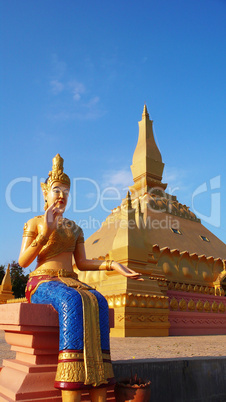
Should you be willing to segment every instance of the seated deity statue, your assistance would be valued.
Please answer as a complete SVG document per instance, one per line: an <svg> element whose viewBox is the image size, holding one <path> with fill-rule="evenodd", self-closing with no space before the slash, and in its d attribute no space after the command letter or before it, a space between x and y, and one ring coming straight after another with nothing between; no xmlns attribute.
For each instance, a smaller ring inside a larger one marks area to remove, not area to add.
<svg viewBox="0 0 226 402"><path fill-rule="evenodd" d="M62 401L80 401L82 391L88 390L92 402L101 402L106 400L107 387L115 383L110 354L109 339L109 317L107 301L99 292L79 280L73 269L73 256L78 269L83 271L100 270L114 270L127 277L134 279L141 280L140 275L132 270L114 261L104 260L86 259L83 230L74 222L62 216L66 207L70 189L70 180L63 170L63 160L58 153L53 160L53 166L48 178L45 183L41 183L45 204L45 213L29 220L24 226L23 239L19 259L20 266L27 267L37 258L37 264L35 270L30 273L26 289L26 297L29 303L51 304L58 313L59 321L59 355L55 382L54 386L62 391Z"/></svg>

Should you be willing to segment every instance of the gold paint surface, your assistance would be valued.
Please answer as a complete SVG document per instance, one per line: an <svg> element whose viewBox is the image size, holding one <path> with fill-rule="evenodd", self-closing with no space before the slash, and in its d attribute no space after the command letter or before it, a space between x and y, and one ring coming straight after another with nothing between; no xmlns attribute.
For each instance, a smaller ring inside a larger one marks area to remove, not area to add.
<svg viewBox="0 0 226 402"><path fill-rule="evenodd" d="M63 363L58 363L57 371L55 380L61 382L82 382L87 385L90 382L87 382L87 376L83 362L65 362ZM113 378L114 376L112 368L112 364L107 362L106 364L104 361L103 366L103 378L107 379L108 378ZM106 383L107 385L108 380L105 380L101 383ZM97 383L98 384L93 383L94 387L95 386L101 385Z"/></svg>

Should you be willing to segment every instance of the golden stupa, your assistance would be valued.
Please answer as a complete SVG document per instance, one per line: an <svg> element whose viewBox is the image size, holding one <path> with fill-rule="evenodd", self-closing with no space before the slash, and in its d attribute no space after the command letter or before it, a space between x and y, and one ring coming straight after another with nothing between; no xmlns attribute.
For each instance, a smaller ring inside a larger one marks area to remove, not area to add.
<svg viewBox="0 0 226 402"><path fill-rule="evenodd" d="M131 167L134 183L121 205L114 209L103 223L101 228L87 239L85 243L87 258L111 259L119 262L143 274L144 282L139 282L126 278L114 272L79 272L79 278L97 289L107 298L110 308L114 309L114 326L111 330L111 335L120 337L131 336L157 336L220 333L226 334L226 298L224 297L226 288L226 271L225 267L226 249L225 244L209 231L186 205L182 205L175 196L165 192L167 184L162 183L162 177L164 166L160 152L156 144L153 133L153 122L149 119L149 115L145 104L139 127L139 136Z"/></svg>

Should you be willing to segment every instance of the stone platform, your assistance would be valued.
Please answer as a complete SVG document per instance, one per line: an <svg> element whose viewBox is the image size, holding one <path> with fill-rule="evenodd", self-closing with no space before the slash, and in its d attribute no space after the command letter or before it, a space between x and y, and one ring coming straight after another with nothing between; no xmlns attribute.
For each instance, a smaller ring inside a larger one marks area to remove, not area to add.
<svg viewBox="0 0 226 402"><path fill-rule="evenodd" d="M151 402L226 402L226 335L213 336L197 336L133 338L111 338L111 352L116 380L136 373L152 381L152 389ZM48 341L48 345L43 343L43 338L40 334L47 334L49 330L53 337L57 329L56 313L47 307L45 313L46 323L43 319L43 315L39 313L40 321L34 316L28 320L30 306L22 306L21 310L18 305L2 307L0 321L3 317L6 308L8 325L4 326L7 341L15 351L9 350L10 346L4 341L4 332L0 330L0 359L4 358L6 378L2 371L3 386L7 386L7 380L10 387L17 385L12 379L12 373L17 381L21 381L26 389L27 397L20 392L19 398L14 396L11 388L8 399L0 395L0 401L14 401L18 400L31 401L35 400L27 394L31 385L37 394L36 400L47 401L40 393L40 386L36 387L37 377L44 377L43 370L49 373L46 386L49 393L48 400L57 401L61 400L60 394L55 392L53 388L48 389L50 383L54 382L54 374L52 367L56 368L57 345L52 343L48 355L51 361L49 365L45 360L46 356L44 349L50 346ZM112 392L108 396L108 401L115 401ZM88 395L83 395L83 400L89 401ZM35 333L35 338L31 338L30 333ZM30 382L26 388L28 378ZM22 310L26 309L26 315ZM34 344L38 339L38 345ZM24 373L30 373L28 377ZM16 331L19 336L15 335ZM36 375L33 370L37 371Z"/></svg>
<svg viewBox="0 0 226 402"><path fill-rule="evenodd" d="M226 402L226 335L221 335L217 336L195 336L156 338L111 338L111 352L115 374L117 378L130 375L131 371L140 375L150 378L152 382L152 391L151 402ZM10 346L5 342L4 335L4 331L0 331L0 367L2 364L2 359L15 359L15 352L11 351Z"/></svg>
<svg viewBox="0 0 226 402"><path fill-rule="evenodd" d="M111 355L113 361L134 361L147 359L149 361L153 361L165 359L177 359L200 358L226 358L226 335L212 335L208 336L180 336L164 337L116 338L111 338ZM6 343L4 333L4 331L0 330L0 366L1 368L3 359L15 359L16 352L10 350L10 345Z"/></svg>

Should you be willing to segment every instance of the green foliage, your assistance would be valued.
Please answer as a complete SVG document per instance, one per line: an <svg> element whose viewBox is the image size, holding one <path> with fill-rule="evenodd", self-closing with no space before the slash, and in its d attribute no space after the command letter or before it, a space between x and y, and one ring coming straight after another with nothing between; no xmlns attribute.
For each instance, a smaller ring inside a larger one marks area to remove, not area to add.
<svg viewBox="0 0 226 402"><path fill-rule="evenodd" d="M14 294L16 299L17 298L25 297L25 290L26 284L29 278L29 274L25 275L23 273L23 268L15 261L13 261L10 265L10 271L12 287L13 294Z"/></svg>
<svg viewBox="0 0 226 402"><path fill-rule="evenodd" d="M4 265L0 265L0 285L1 285L3 278L5 274L5 266Z"/></svg>

